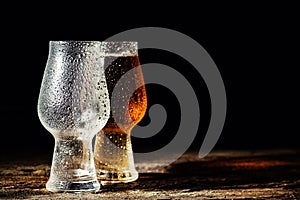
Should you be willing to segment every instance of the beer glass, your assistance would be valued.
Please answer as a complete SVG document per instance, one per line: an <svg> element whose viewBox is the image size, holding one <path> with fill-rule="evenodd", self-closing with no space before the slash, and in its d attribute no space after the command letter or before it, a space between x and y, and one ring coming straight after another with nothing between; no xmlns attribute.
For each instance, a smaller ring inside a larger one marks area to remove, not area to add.
<svg viewBox="0 0 300 200"><path fill-rule="evenodd" d="M137 42L133 41L111 41L109 42L102 42L102 52L104 56L104 64L106 80L111 103L111 109L109 118L107 123L101 131L96 135L94 156L97 173L99 179L103 185L114 183L135 181L138 177L138 173L135 168L130 134L132 129L143 117L146 111L147 103L146 93L142 71L138 55Z"/></svg>
<svg viewBox="0 0 300 200"><path fill-rule="evenodd" d="M101 42L93 41L50 41L49 46L49 53L43 77L38 100L38 115L42 125L55 137L55 144L51 168L50 177L46 185L47 190L54 192L79 192L98 191L100 187L99 181L97 179L94 162L92 144L93 138L104 126L107 122L110 110L109 100L103 65L103 58L100 54L100 47Z"/></svg>

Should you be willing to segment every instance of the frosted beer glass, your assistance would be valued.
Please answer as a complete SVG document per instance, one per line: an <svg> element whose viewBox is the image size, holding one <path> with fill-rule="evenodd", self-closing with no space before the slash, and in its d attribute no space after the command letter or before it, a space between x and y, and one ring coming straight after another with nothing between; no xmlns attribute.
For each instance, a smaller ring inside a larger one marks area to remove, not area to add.
<svg viewBox="0 0 300 200"><path fill-rule="evenodd" d="M143 117L146 111L147 103L146 93L142 71L138 55L138 43L134 41L112 41L110 42L102 42L102 52L104 56L104 63L105 73L111 105L111 109L108 121L104 127L96 136L94 156L97 173L97 175L102 184L106 184L135 181L138 177L138 173L135 168L131 140L130 135L133 128ZM136 88L133 93L126 92L133 88ZM127 77L121 81L121 80L125 76Z"/></svg>
<svg viewBox="0 0 300 200"><path fill-rule="evenodd" d="M38 115L42 125L55 137L55 144L51 168L50 177L46 185L47 190L54 192L80 192L99 191L100 185L96 176L93 154L92 143L93 137L103 128L107 121L110 108L108 94L103 65L103 59L100 55L100 50L101 42L93 41L50 41L49 54L43 77L38 100Z"/></svg>

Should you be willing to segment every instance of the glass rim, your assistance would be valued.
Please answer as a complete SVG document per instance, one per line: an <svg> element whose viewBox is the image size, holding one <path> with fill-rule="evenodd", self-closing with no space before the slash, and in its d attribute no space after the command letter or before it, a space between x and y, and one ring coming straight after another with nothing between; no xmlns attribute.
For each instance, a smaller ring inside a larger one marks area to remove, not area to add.
<svg viewBox="0 0 300 200"><path fill-rule="evenodd" d="M66 45L72 45L72 43L83 44L87 44L99 46L101 54L105 55L106 56L133 56L138 54L138 41L128 40L120 40L102 41L98 40L100 41L94 40L96 41L90 40L51 40L49 41L50 45L57 45L61 44Z"/></svg>
<svg viewBox="0 0 300 200"><path fill-rule="evenodd" d="M101 43L101 41L84 40L51 40L48 42L53 43Z"/></svg>
<svg viewBox="0 0 300 200"><path fill-rule="evenodd" d="M71 42L79 42L94 43L92 42L101 43L105 43L110 44L108 43L121 44L137 44L138 42L139 41L129 40L107 40L109 41L103 40L104 41L100 40L49 40L49 42L60 42L64 43Z"/></svg>
<svg viewBox="0 0 300 200"><path fill-rule="evenodd" d="M101 51L104 55L109 56L134 56L138 54L138 42L136 41L119 41L115 40L113 41L103 41L101 44Z"/></svg>
<svg viewBox="0 0 300 200"><path fill-rule="evenodd" d="M108 43L121 44L131 44L129 43L133 44L137 44L138 42L139 41L129 40L106 40L108 41L105 40L100 42L104 43Z"/></svg>

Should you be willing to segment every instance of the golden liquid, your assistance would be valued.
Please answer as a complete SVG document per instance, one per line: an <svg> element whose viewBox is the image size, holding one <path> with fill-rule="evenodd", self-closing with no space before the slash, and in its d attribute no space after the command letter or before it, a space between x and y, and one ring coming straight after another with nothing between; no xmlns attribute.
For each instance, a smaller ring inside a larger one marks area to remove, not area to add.
<svg viewBox="0 0 300 200"><path fill-rule="evenodd" d="M139 176L134 166L133 155L130 137L130 133L132 129L143 117L147 108L147 98L143 75L138 56L115 57L111 56L112 57L105 57L104 65L106 69L105 73L110 100L117 84L121 84L117 86L122 89L118 95L116 104L111 109L108 121L103 129L97 134L95 146L95 163L98 177L104 184L105 181L112 182L125 182L134 180ZM132 86L140 86L130 97L124 96L127 93L122 93L122 91L128 91L129 84L123 83L118 83L119 79L127 72L133 68L135 69L134 73L128 80ZM123 109L120 105L126 101L129 99L128 106L128 110ZM117 113L118 111L120 115L114 115L114 108ZM121 125L122 129L118 126Z"/></svg>
<svg viewBox="0 0 300 200"><path fill-rule="evenodd" d="M116 120L112 114L113 110L111 110L110 115L108 121L103 129L104 132L125 133L129 133L134 126L139 122L140 122L144 115L146 111L147 105L147 99L146 92L143 75L138 56L114 57L106 57L105 64L109 65L108 66L105 71L106 80L110 99L113 91L118 81L125 73L134 68L135 68L135 72L129 81L133 84L139 85L143 85L136 90L130 98L128 107L129 111L129 116L125 109L122 114L122 119L118 119L117 121L122 124L123 131L117 126ZM123 101L121 95L117 101ZM126 90L126 85L120 86ZM121 112L119 109L118 112Z"/></svg>

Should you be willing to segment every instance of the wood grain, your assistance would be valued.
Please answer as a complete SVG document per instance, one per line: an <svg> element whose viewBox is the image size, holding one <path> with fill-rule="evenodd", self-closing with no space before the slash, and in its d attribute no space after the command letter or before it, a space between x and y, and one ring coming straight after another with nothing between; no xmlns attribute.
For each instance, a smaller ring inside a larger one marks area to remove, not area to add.
<svg viewBox="0 0 300 200"><path fill-rule="evenodd" d="M95 193L70 194L68 193L51 193L44 188L49 176L51 161L51 156L38 157L18 159L1 158L0 169L0 198L5 199L117 199L300 199L300 151L296 150L227 151L216 151L212 152L207 156L201 159L197 158L197 153L189 152L180 157L177 161L162 169L158 170L151 170L156 167L148 163L136 163L137 167L148 165L149 169L147 172L140 173L137 181L125 184L105 185L99 192Z"/></svg>

